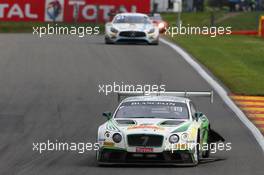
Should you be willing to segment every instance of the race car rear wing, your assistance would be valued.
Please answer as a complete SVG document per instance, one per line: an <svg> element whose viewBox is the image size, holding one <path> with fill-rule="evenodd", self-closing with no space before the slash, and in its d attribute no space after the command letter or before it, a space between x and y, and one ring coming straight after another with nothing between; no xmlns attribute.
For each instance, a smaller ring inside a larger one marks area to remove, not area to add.
<svg viewBox="0 0 264 175"><path fill-rule="evenodd" d="M179 91L161 92L152 92L134 91L120 91L118 92L117 93L118 97L118 101L119 103L123 96L125 99L126 97L137 96L168 96L185 97L185 98L192 97L208 97L210 98L210 102L213 103L213 99L214 95L213 91L188 91L182 92L184 91Z"/></svg>

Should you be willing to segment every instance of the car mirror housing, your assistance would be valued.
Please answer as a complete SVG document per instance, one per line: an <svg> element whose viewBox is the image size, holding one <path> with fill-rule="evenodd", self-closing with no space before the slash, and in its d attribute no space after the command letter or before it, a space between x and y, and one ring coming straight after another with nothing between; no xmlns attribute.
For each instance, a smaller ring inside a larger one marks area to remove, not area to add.
<svg viewBox="0 0 264 175"><path fill-rule="evenodd" d="M200 120L198 119L200 118L204 115L203 114L202 112L196 112L194 118L195 116L196 121Z"/></svg>
<svg viewBox="0 0 264 175"><path fill-rule="evenodd" d="M110 112L104 112L102 115L108 119L106 120L110 120L112 116L112 113Z"/></svg>

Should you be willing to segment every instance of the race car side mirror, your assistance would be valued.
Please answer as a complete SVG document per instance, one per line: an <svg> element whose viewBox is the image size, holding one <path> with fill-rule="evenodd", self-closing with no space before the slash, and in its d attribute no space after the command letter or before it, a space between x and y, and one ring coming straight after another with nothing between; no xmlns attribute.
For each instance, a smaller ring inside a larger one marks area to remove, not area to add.
<svg viewBox="0 0 264 175"><path fill-rule="evenodd" d="M194 118L195 116L195 120L198 121L200 117L201 118L203 115L203 113L201 112L196 112Z"/></svg>
<svg viewBox="0 0 264 175"><path fill-rule="evenodd" d="M110 112L104 112L102 115L108 119L106 120L110 120L112 116L112 113Z"/></svg>

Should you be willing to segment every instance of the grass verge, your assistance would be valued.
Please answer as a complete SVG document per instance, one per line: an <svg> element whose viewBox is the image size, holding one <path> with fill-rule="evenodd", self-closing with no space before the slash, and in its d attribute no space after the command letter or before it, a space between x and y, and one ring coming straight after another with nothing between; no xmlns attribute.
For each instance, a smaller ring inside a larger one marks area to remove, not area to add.
<svg viewBox="0 0 264 175"><path fill-rule="evenodd" d="M171 39L195 57L200 63L204 65L228 87L234 94L253 95L264 95L264 39L253 36L239 36L233 35L223 36L219 36L212 38L208 36L196 35L190 35L188 36L177 36ZM227 26L231 26L235 29L252 30L256 29L257 18L260 14L260 12L248 13L239 13L234 15L226 14L219 12L216 21L218 21L217 25ZM201 26L205 25L208 26L210 21L210 13L196 13L195 15L183 14L183 23L192 25L193 26ZM173 26L176 18L175 14L164 14L164 18Z"/></svg>
<svg viewBox="0 0 264 175"><path fill-rule="evenodd" d="M245 12L227 13L223 11L217 11L213 14L215 14L215 25L218 26L222 26L224 27L231 26L233 31L238 30L257 30L258 28L259 17L264 14L264 12ZM208 12L187 13L182 13L181 15L181 19L183 23L183 25L187 25L190 24L191 26L195 26L199 27L204 26L210 26L211 24L211 12L206 11ZM162 15L165 20L169 22L172 26L176 26L177 14L173 13L166 13Z"/></svg>
<svg viewBox="0 0 264 175"><path fill-rule="evenodd" d="M256 37L248 36L237 36L233 35L229 36L219 36L215 38L212 38L208 36L194 35L196 36L178 36L171 39L182 47L186 49L190 54L197 58L199 62L206 66L215 75L223 81L223 83L229 87L232 92L237 94L256 95L264 95L264 39Z"/></svg>

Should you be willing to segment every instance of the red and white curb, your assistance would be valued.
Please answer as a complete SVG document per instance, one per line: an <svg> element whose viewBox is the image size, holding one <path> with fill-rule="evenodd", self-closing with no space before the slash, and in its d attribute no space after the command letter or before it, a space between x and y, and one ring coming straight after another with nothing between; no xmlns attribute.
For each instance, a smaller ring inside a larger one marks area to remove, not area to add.
<svg viewBox="0 0 264 175"><path fill-rule="evenodd" d="M249 118L259 129L262 133L263 135L264 133L264 97L256 96L248 96L232 95L231 97L242 110L246 113Z"/></svg>

